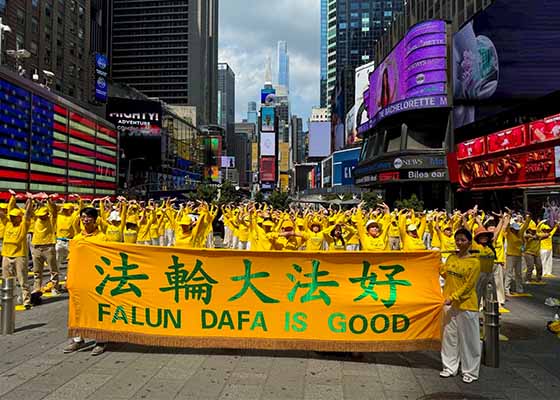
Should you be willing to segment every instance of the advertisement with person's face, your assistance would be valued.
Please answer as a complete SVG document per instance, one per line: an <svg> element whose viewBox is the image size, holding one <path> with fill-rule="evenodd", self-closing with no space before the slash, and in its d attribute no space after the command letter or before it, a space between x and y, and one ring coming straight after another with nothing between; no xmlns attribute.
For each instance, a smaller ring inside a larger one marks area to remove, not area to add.
<svg viewBox="0 0 560 400"><path fill-rule="evenodd" d="M498 0L463 27L453 36L454 116L455 129L511 108L560 89L560 75L557 70L560 63L560 2L545 0Z"/></svg>
<svg viewBox="0 0 560 400"><path fill-rule="evenodd" d="M402 41L398 43L388 56L369 77L369 87L364 93L364 101L369 121L358 128L360 133L372 128L383 119L401 112L427 108L447 107L447 68L448 64L447 55L447 24L443 21L428 21L416 25L412 27Z"/></svg>

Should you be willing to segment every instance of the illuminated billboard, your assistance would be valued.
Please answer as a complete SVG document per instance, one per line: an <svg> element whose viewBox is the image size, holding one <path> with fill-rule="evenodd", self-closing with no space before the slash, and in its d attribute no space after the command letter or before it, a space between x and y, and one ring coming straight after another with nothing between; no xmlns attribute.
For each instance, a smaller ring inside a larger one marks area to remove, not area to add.
<svg viewBox="0 0 560 400"><path fill-rule="evenodd" d="M512 108L530 100L555 92L560 88L560 75L557 70L560 63L560 2L547 0L496 0L487 8L479 13L453 36L454 122L456 128L469 124Z"/></svg>
<svg viewBox="0 0 560 400"><path fill-rule="evenodd" d="M261 110L261 132L274 132L275 130L275 108L273 107L262 107Z"/></svg>
<svg viewBox="0 0 560 400"><path fill-rule="evenodd" d="M117 188L118 138L116 132L109 123L91 114L66 100L38 87L0 78L0 120L0 187L9 188L19 191L70 193L78 193L85 196L97 194L114 195Z"/></svg>
<svg viewBox="0 0 560 400"><path fill-rule="evenodd" d="M402 112L428 108L448 107L448 81L447 77L448 63L447 25L444 21L434 20L417 24L408 31L403 40L401 40L374 72L369 75L369 87L364 93L364 101L368 119L367 123L361 125L358 130L360 134L372 128L385 118Z"/></svg>
<svg viewBox="0 0 560 400"><path fill-rule="evenodd" d="M260 178L261 182L276 182L276 157L261 157L260 162Z"/></svg>
<svg viewBox="0 0 560 400"><path fill-rule="evenodd" d="M273 132L263 132L260 136L260 156L276 156L276 134Z"/></svg>
<svg viewBox="0 0 560 400"><path fill-rule="evenodd" d="M327 121L311 121L309 125L308 142L309 140L308 153L308 157L326 157L330 155L331 151L331 123Z"/></svg>

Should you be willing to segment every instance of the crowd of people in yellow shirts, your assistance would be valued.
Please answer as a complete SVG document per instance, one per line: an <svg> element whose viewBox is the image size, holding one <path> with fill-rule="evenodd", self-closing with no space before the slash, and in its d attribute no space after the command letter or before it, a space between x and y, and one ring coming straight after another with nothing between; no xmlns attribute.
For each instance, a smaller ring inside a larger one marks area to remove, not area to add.
<svg viewBox="0 0 560 400"><path fill-rule="evenodd" d="M443 292L448 307L457 313L445 313L450 318L446 326L459 327L458 332L468 332L461 312L476 313L489 281L494 283L498 302L504 311L506 296L524 292L524 282L533 280L533 270L537 284L545 276L552 274L552 239L558 227L545 220L536 221L530 216L509 212L489 214L475 208L465 212L457 211L450 213L438 210L419 212L407 209L392 209L383 202L371 210L362 204L348 210L328 208L295 207L288 210L276 210L266 205L253 202L218 207L201 201L180 203L176 199L142 202L118 197L114 203L107 197L85 201L75 194L72 201L54 202L55 196L43 193L18 195L12 191L9 202L0 204L0 241L3 277L16 276L21 287L23 307L28 308L39 302L42 294L47 291L55 295L60 291L59 270L67 261L70 240L87 240L97 242L121 242L139 245L172 246L187 248L215 248L214 228L217 219L223 223L223 240L220 247L239 250L266 251L365 251L369 252L430 250L441 252L442 262L441 272ZM457 360L461 358L464 380L477 379L478 370L461 357L470 352L454 344L452 352L441 358L448 361L441 377L457 374ZM27 281L29 252L32 260L33 288L29 288ZM50 280L43 287L43 270L45 266L50 270ZM526 275L522 275L522 260L526 264ZM17 205L18 198L26 203L22 208Z"/></svg>

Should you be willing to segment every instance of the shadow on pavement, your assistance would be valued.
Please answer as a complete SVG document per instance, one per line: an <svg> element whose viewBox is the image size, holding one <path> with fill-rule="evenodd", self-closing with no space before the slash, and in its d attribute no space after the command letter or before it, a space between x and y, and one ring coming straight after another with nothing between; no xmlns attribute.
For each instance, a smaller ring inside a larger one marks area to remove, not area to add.
<svg viewBox="0 0 560 400"><path fill-rule="evenodd" d="M23 331L30 330L42 327L46 325L46 323L37 323L35 324L31 324L20 327L15 329L14 332L17 333Z"/></svg>

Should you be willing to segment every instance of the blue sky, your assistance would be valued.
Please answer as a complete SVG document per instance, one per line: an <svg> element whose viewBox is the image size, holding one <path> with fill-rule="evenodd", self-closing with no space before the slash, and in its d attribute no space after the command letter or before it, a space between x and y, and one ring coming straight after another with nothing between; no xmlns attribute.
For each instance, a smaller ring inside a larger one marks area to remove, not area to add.
<svg viewBox="0 0 560 400"><path fill-rule="evenodd" d="M236 121L246 118L247 104L250 100L260 102L260 90L264 83L265 68L267 56L272 58L273 82L277 81L276 47L279 40L287 40L290 59L290 90L291 112L307 120L312 106L319 106L320 86L320 0L221 0L220 4L219 49L219 61L228 63L236 75Z"/></svg>

